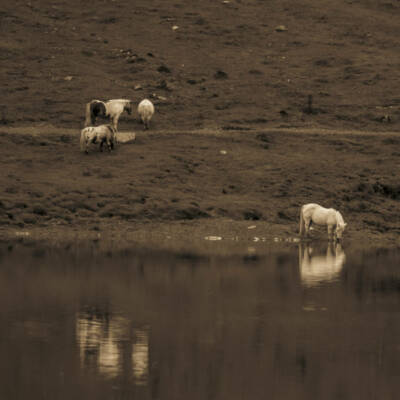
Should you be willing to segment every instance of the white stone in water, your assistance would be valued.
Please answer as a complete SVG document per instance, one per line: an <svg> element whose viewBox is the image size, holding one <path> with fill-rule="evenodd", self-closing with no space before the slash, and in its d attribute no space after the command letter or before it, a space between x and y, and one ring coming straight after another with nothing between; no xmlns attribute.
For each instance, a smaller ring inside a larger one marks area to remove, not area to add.
<svg viewBox="0 0 400 400"><path fill-rule="evenodd" d="M30 236L30 232L26 231L18 231L14 233L16 234L14 235L19 236Z"/></svg>
<svg viewBox="0 0 400 400"><path fill-rule="evenodd" d="M214 241L222 240L222 237L218 236L207 236L203 239L207 240Z"/></svg>

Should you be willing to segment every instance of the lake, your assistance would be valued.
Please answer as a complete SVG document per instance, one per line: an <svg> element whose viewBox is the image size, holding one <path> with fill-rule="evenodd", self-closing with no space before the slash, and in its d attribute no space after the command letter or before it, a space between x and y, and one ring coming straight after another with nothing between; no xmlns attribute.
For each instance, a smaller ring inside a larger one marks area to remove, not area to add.
<svg viewBox="0 0 400 400"><path fill-rule="evenodd" d="M353 250L344 246L320 243L269 246L267 250L249 245L246 251L228 253L175 252L137 248L104 251L96 243L50 247L33 243L3 243L0 247L0 350L0 399L191 399L390 399L397 399L400 388L400 250Z"/></svg>

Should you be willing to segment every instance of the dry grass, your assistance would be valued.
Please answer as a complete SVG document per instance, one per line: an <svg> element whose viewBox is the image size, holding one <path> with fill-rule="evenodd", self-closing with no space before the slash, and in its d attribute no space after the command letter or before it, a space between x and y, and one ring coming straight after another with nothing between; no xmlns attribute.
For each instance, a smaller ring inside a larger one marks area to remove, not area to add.
<svg viewBox="0 0 400 400"><path fill-rule="evenodd" d="M195 132L162 132L138 133L136 141L130 144L121 144L111 154L98 152L95 148L88 156L79 151L77 133L46 133L39 135L4 131L0 137L3 172L0 183L5 190L1 205L1 223L6 230L34 226L50 227L59 224L73 227L98 225L104 222L161 222L205 219L217 221L221 218L237 221L258 221L267 228L273 224L281 227L282 232L296 234L299 208L303 204L311 201L339 209L349 224L348 237L371 233L395 237L399 234L398 213L399 185L394 171L399 162L395 153L397 136L393 134L331 134L315 132L255 131L243 133L239 131Z"/></svg>

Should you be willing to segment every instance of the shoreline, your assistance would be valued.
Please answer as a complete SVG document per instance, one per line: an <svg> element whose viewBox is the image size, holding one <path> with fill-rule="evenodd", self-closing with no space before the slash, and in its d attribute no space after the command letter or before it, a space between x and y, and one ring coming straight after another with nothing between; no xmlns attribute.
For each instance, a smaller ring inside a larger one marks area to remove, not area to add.
<svg viewBox="0 0 400 400"><path fill-rule="evenodd" d="M290 233L285 225L279 225L269 226L264 222L218 220L206 221L182 221L170 223L162 222L151 222L129 225L120 223L113 226L107 224L96 230L80 229L76 226L60 227L28 227L17 229L0 229L0 242L7 243L21 243L53 248L59 248L72 246L81 247L93 245L101 252L115 252L133 249L141 249L149 251L162 251L202 255L243 255L248 254L261 255L306 245L327 247L330 243L325 234L325 229L317 228L309 238L300 237L297 233ZM400 249L400 239L394 235L374 235L370 233L366 235L353 233L344 237L340 244L344 249L352 252L357 251L367 251L375 249Z"/></svg>

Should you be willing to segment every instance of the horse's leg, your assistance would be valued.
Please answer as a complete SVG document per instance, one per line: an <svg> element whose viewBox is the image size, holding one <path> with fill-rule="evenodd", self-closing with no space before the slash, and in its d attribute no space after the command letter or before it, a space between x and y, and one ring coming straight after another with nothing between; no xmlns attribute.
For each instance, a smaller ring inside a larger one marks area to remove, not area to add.
<svg viewBox="0 0 400 400"><path fill-rule="evenodd" d="M310 233L312 224L312 220L310 218L308 225L307 232Z"/></svg>
<svg viewBox="0 0 400 400"><path fill-rule="evenodd" d="M332 258L334 254L334 247L333 242L330 241L328 244L327 249L326 256L327 260L328 258Z"/></svg>
<svg viewBox="0 0 400 400"><path fill-rule="evenodd" d="M120 115L114 115L112 119L112 125L115 130L115 132L117 132L117 128Z"/></svg>
<svg viewBox="0 0 400 400"><path fill-rule="evenodd" d="M111 147L114 148L117 142L117 130L115 126L115 123L116 125L118 121L118 117L113 117L113 123L107 126L109 133L108 131L107 138L107 145L110 141L111 143Z"/></svg>
<svg viewBox="0 0 400 400"><path fill-rule="evenodd" d="M305 237L308 237L308 223L309 223L308 219L304 218L303 223L304 223Z"/></svg>
<svg viewBox="0 0 400 400"><path fill-rule="evenodd" d="M299 229L299 235L302 236L303 236L304 232L304 221L303 216L302 207L300 208L300 212Z"/></svg>
<svg viewBox="0 0 400 400"><path fill-rule="evenodd" d="M102 152L103 150L103 146L104 140L101 140L99 148L99 151Z"/></svg>
<svg viewBox="0 0 400 400"><path fill-rule="evenodd" d="M328 239L329 241L333 240L333 225L328 225L327 227L328 235Z"/></svg>
<svg viewBox="0 0 400 400"><path fill-rule="evenodd" d="M115 144L116 146L117 140L117 134L118 130L117 128L120 115L115 115L113 119L113 125L112 123L113 129L113 144Z"/></svg>
<svg viewBox="0 0 400 400"><path fill-rule="evenodd" d="M309 235L309 231L311 224L312 220L308 218L304 218L305 230L305 236L308 237Z"/></svg>

